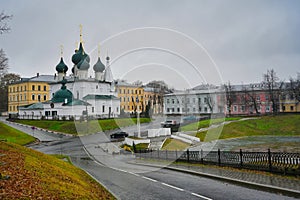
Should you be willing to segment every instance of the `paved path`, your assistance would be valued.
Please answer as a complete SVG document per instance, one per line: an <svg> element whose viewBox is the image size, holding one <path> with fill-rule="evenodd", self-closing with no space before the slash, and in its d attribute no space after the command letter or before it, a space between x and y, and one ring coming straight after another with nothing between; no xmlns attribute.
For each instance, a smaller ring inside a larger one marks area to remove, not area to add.
<svg viewBox="0 0 300 200"><path fill-rule="evenodd" d="M32 129L32 126L25 125L7 121L3 118L0 118L0 121L16 129L21 131L38 139L43 142L53 141L58 140L60 140L64 138L69 137L62 134L56 134L50 131L42 130L44 129L36 128Z"/></svg>

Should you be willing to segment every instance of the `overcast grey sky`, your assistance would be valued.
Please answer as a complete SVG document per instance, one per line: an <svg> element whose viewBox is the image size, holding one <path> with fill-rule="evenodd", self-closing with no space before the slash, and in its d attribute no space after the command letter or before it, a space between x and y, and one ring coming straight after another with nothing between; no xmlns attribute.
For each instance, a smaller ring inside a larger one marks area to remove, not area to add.
<svg viewBox="0 0 300 200"><path fill-rule="evenodd" d="M74 53L75 45L79 40L79 24L83 24L83 37L85 50L91 57L90 75L94 74L92 68L97 58L97 45L101 43L101 58L104 63L107 51L112 60L111 68L115 79L122 78L131 81L140 79L144 82L161 79L177 88L185 88L194 86L201 83L217 83L223 81L230 81L235 84L255 82L261 82L263 73L268 69L274 68L280 78L285 80L299 72L300 56L300 1L296 0L277 1L273 0L255 0L195 1L164 1L160 0L144 1L95 1L52 0L47 1L33 0L22 1L16 0L1 0L1 10L8 14L12 14L13 18L9 23L11 27L11 33L0 35L0 48L4 49L9 59L10 71L25 77L33 76L38 72L42 74L54 74L60 55L60 44L64 45L64 59L69 68L68 74L72 67L71 57Z"/></svg>

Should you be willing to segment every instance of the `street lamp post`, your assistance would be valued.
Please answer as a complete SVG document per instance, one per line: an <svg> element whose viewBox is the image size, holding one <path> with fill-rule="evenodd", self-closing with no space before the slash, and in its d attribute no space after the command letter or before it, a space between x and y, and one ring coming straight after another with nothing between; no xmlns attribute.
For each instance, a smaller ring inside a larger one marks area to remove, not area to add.
<svg viewBox="0 0 300 200"><path fill-rule="evenodd" d="M137 109L137 125L138 137L140 138L141 137L140 128L140 120L139 105L138 106L139 101L138 96L136 97Z"/></svg>

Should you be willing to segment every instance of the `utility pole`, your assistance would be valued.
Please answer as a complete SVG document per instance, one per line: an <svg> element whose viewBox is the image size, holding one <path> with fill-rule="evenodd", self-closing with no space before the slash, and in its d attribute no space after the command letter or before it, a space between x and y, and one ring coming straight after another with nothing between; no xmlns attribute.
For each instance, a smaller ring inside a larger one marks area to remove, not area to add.
<svg viewBox="0 0 300 200"><path fill-rule="evenodd" d="M137 107L137 124L138 138L142 137L141 136L140 129L140 120L139 105L139 99L137 95L136 99Z"/></svg>

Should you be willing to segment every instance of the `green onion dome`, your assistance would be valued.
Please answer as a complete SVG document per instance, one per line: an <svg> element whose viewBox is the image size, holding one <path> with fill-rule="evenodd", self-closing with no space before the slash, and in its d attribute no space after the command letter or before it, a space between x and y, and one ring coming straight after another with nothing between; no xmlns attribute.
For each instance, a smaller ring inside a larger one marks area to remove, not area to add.
<svg viewBox="0 0 300 200"><path fill-rule="evenodd" d="M77 64L77 68L80 70L88 70L90 66L89 62L88 61L87 57L85 58L84 58Z"/></svg>
<svg viewBox="0 0 300 200"><path fill-rule="evenodd" d="M68 71L68 67L67 66L64 62L62 56L61 59L59 63L56 67L56 71L59 73L66 73Z"/></svg>
<svg viewBox="0 0 300 200"><path fill-rule="evenodd" d="M105 70L105 66L101 61L100 57L98 57L98 61L96 63L93 67L94 71L97 72L103 72Z"/></svg>
<svg viewBox="0 0 300 200"><path fill-rule="evenodd" d="M67 102L71 102L73 99L73 95L71 91L67 89L65 85L67 81L64 78L61 82L62 84L61 89L55 92L53 98L50 100L54 103L64 103L67 98Z"/></svg>
<svg viewBox="0 0 300 200"><path fill-rule="evenodd" d="M79 48L78 50L75 50L75 54L72 57L72 62L76 65L85 58L86 60L87 58L87 62L90 62L90 58L84 51L82 43L80 43Z"/></svg>

